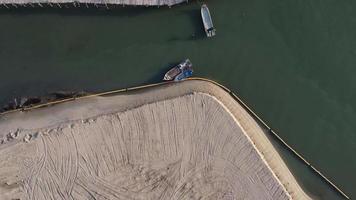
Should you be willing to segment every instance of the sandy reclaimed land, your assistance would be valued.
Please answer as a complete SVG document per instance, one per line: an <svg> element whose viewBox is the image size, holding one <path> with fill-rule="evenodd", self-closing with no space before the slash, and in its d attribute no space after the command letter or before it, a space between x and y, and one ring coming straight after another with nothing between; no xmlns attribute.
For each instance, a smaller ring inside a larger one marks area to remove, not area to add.
<svg viewBox="0 0 356 200"><path fill-rule="evenodd" d="M84 199L138 199L142 200L171 199L223 199L227 200L240 199L310 199L302 190L256 121L227 93L216 85L204 81L190 80L181 83L161 86L108 97L96 97L69 102L30 111L9 114L0 117L0 199L6 200L15 199L38 199L42 200L59 199L79 200Z"/></svg>

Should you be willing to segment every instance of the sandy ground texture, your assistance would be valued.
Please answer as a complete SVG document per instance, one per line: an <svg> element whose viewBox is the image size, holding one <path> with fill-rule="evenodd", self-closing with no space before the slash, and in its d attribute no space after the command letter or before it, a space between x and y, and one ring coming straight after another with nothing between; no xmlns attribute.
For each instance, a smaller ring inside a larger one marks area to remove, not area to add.
<svg viewBox="0 0 356 200"><path fill-rule="evenodd" d="M255 120L235 101L224 91L215 85L207 82L194 80L137 91L109 97L97 97L69 102L50 107L5 115L0 118L0 199L38 199L42 200L59 199L153 199L223 199L227 200L238 199L310 199L300 187Z"/></svg>

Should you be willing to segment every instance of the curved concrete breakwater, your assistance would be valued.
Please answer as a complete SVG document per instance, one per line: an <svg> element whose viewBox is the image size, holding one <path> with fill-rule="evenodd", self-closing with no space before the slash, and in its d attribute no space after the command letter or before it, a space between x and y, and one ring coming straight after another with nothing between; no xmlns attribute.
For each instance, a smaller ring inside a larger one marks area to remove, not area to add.
<svg viewBox="0 0 356 200"><path fill-rule="evenodd" d="M311 199L301 188L266 136L263 130L249 113L226 92L214 84L196 80L184 81L186 82L168 84L104 97L92 97L32 110L27 112L16 112L2 115L0 120L0 199L162 199Z"/></svg>
<svg viewBox="0 0 356 200"><path fill-rule="evenodd" d="M2 5L6 7L12 6L16 7L17 5L21 5L25 6L27 5L31 6L35 6L37 5L42 7L43 5L56 6L61 7L61 4L72 4L75 6L80 6L80 4L83 4L87 6L91 4L96 6L101 5L128 5L149 6L171 6L185 2L188 2L188 0L0 0L0 5Z"/></svg>

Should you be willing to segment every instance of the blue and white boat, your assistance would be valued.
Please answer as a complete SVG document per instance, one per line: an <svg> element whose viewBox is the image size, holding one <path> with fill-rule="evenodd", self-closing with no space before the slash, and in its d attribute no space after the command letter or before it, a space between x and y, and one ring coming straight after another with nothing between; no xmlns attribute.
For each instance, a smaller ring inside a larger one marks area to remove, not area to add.
<svg viewBox="0 0 356 200"><path fill-rule="evenodd" d="M193 73L192 64L189 59L187 59L182 62L168 71L165 75L163 79L165 81L180 81L192 76Z"/></svg>

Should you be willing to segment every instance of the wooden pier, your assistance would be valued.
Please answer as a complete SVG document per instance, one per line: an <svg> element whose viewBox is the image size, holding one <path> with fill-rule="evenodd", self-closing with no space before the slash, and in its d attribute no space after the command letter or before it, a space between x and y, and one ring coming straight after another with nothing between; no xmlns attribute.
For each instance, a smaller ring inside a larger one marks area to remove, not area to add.
<svg viewBox="0 0 356 200"><path fill-rule="evenodd" d="M82 7L87 8L90 6L93 7L103 7L108 8L115 5L121 5L126 6L124 5L143 6L168 6L170 7L174 5L180 4L184 2L188 2L188 0L0 0L0 7L6 8L31 7L41 7L45 6L52 7L60 7L58 8L65 7L61 5L71 5L78 8Z"/></svg>

